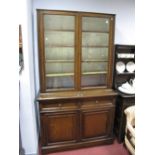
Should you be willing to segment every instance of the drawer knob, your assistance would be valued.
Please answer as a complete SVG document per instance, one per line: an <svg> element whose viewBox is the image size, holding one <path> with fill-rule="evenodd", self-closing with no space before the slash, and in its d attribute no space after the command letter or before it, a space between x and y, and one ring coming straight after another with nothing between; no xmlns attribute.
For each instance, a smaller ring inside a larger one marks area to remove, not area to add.
<svg viewBox="0 0 155 155"><path fill-rule="evenodd" d="M99 103L99 101L97 99L95 103Z"/></svg>
<svg viewBox="0 0 155 155"><path fill-rule="evenodd" d="M59 107L63 106L61 105L63 104L58 104Z"/></svg>

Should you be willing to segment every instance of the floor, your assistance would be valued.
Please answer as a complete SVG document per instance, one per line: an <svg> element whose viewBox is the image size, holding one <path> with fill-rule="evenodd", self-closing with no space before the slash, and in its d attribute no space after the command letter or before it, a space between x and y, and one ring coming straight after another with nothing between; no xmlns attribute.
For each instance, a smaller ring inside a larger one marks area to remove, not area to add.
<svg viewBox="0 0 155 155"><path fill-rule="evenodd" d="M65 151L63 152L51 153L47 155L129 155L129 153L123 145L123 143L119 144L116 139L113 144L109 145L106 145L93 147L78 149L70 151ZM41 152L40 155L42 155Z"/></svg>

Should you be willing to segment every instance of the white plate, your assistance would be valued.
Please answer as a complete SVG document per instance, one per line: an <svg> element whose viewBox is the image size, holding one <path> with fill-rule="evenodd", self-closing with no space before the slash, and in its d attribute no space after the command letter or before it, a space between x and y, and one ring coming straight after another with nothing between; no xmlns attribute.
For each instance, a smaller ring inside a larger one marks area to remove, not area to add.
<svg viewBox="0 0 155 155"><path fill-rule="evenodd" d="M116 63L116 69L118 73L123 73L125 70L125 66L124 62L120 61Z"/></svg>
<svg viewBox="0 0 155 155"><path fill-rule="evenodd" d="M120 86L119 88L118 86L118 90L126 94L135 94L135 90L133 89L126 89Z"/></svg>
<svg viewBox="0 0 155 155"><path fill-rule="evenodd" d="M129 61L126 65L126 69L128 72L133 73L135 70L135 63L131 61Z"/></svg>

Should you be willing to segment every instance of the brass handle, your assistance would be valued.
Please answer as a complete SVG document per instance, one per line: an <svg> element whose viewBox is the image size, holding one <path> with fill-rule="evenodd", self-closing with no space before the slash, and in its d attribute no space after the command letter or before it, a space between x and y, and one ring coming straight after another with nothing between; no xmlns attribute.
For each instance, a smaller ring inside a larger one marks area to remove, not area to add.
<svg viewBox="0 0 155 155"><path fill-rule="evenodd" d="M95 103L99 103L98 99L97 101L96 99Z"/></svg>

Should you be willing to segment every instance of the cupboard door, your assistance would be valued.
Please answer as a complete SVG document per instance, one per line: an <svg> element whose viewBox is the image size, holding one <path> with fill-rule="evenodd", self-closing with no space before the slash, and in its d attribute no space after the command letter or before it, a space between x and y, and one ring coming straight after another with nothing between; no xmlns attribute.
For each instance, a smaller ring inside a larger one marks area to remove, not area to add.
<svg viewBox="0 0 155 155"><path fill-rule="evenodd" d="M51 14L46 14L45 13L43 23L44 21L44 44L45 56L44 54L45 60L45 82L46 90L50 90L69 89L73 89L75 84L74 83L75 74L74 73L75 63L74 59L75 47L75 16L71 15Z"/></svg>
<svg viewBox="0 0 155 155"><path fill-rule="evenodd" d="M38 14L39 21L38 19L39 44L39 51L40 77L41 91L42 93L46 92L55 91L72 90L76 90L96 88L112 88L113 54L114 30L114 15L107 14L93 13L76 12L64 11L54 11L50 10L46 11L40 10Z"/></svg>
<svg viewBox="0 0 155 155"><path fill-rule="evenodd" d="M113 110L108 110L108 109L106 110L93 110L83 111L82 114L82 140L86 140L100 138L110 136L112 125L112 119L109 117L112 117L113 113Z"/></svg>
<svg viewBox="0 0 155 155"><path fill-rule="evenodd" d="M82 51L82 56L81 63L82 69L81 86L84 87L107 87L109 70L108 68L109 62L110 44L110 34L111 36L110 27L110 23L111 21L109 17L95 17L89 16L91 17L82 17L82 43L81 47Z"/></svg>
<svg viewBox="0 0 155 155"><path fill-rule="evenodd" d="M75 112L66 112L62 113L56 113L58 114L52 113L41 116L42 117L43 129L42 128L43 132L41 133L43 133L42 137L45 144L48 145L52 145L60 143L64 143L75 142L77 138L78 122L77 118L77 113Z"/></svg>

